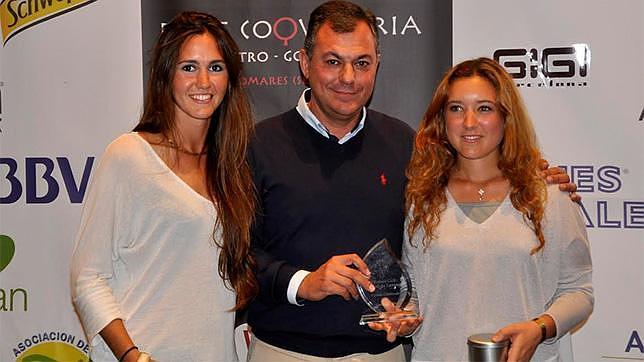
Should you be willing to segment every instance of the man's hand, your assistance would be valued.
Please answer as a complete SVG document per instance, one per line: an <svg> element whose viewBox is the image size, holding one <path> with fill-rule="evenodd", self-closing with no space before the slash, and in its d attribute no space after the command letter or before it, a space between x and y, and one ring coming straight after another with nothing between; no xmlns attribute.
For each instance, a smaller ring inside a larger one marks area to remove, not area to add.
<svg viewBox="0 0 644 362"><path fill-rule="evenodd" d="M540 167L542 177L550 184L559 184L559 189L564 192L569 192L570 197L572 201L577 202L581 202L581 197L575 192L577 188L576 184L570 182L570 178L567 174L564 169L557 167L549 167L549 163L545 160L541 159L539 167Z"/></svg>
<svg viewBox="0 0 644 362"><path fill-rule="evenodd" d="M389 342L394 342L398 336L404 337L413 333L422 322L422 317L412 318L398 319L394 317L384 322L371 322L367 325L372 329L377 331L382 330L386 332L386 340ZM387 298L382 298L381 302L386 312L396 312L401 311Z"/></svg>
<svg viewBox="0 0 644 362"><path fill-rule="evenodd" d="M298 290L297 296L306 300L313 301L319 301L331 295L337 295L341 296L346 300L358 298L358 292L356 288L356 284L360 285L366 290L371 292L376 289L369 280L370 272L362 259L357 254L347 254L343 255L334 256L316 270L307 275L302 281Z"/></svg>

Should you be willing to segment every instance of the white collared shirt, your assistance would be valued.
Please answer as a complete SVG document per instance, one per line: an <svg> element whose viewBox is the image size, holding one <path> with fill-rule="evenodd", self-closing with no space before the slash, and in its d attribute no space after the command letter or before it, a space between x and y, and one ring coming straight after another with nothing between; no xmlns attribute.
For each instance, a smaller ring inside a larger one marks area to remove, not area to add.
<svg viewBox="0 0 644 362"><path fill-rule="evenodd" d="M306 122L309 125L319 133L325 137L330 139L330 134L328 130L311 111L306 100L307 96L307 92L311 92L309 87L303 91L296 108L298 112ZM363 129L366 117L366 109L363 105L361 113L361 117L357 126L351 131L338 140L338 144L343 144L352 138Z"/></svg>

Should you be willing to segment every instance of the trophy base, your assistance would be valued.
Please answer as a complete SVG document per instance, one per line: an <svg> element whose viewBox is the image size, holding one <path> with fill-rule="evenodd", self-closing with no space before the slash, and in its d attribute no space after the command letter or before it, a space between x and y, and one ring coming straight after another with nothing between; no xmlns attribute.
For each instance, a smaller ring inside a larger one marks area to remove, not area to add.
<svg viewBox="0 0 644 362"><path fill-rule="evenodd" d="M371 314L362 315L359 324L364 325L371 322L383 322L396 321L408 319L415 319L419 317L417 313L413 311L401 310L403 311L389 312L383 312Z"/></svg>

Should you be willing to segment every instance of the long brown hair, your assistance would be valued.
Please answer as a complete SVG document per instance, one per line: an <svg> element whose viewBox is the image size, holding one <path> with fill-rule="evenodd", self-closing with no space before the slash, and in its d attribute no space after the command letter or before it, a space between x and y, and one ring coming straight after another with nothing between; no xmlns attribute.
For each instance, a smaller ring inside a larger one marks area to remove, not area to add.
<svg viewBox="0 0 644 362"><path fill-rule="evenodd" d="M445 209L447 200L445 192L451 170L456 165L457 153L448 141L445 123L445 108L450 87L457 79L479 76L487 80L496 90L498 104L505 124L503 140L500 145L500 155L498 166L511 185L510 198L515 209L521 212L539 240L539 245L531 250L531 255L544 247L545 241L542 230L542 222L546 198L545 184L539 174L538 164L541 157L533 127L517 88L509 74L496 62L488 58L478 58L460 63L452 68L444 75L422 120L415 141L415 146L406 172L409 179L406 192L406 206L410 213L407 228L410 241L419 228L424 229L423 246L428 247L431 239L435 238L441 214Z"/></svg>
<svg viewBox="0 0 644 362"><path fill-rule="evenodd" d="M213 239L221 249L218 266L219 275L235 290L237 297L236 309L244 308L257 292L258 285L254 275L255 260L250 256L250 226L253 221L256 202L250 167L247 162L247 149L254 127L250 106L240 81L242 66L237 45L218 19L210 15L197 12L184 12L179 14L163 28L152 54L143 115L134 130L160 134L179 143L181 139L175 124L174 105L172 90L172 83L181 46L191 37L209 32L216 40L225 63L228 74L228 86L224 99L212 116L205 140L206 174L209 195L217 210L217 223L214 230L222 226L223 241L218 241L213 230Z"/></svg>

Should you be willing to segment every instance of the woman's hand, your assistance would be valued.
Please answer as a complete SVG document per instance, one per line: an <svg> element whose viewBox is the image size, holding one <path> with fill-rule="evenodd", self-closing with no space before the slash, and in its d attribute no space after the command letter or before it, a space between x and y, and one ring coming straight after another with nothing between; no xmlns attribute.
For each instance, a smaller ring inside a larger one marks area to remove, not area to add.
<svg viewBox="0 0 644 362"><path fill-rule="evenodd" d="M388 342L394 342L398 336L404 337L412 334L419 326L422 322L422 317L419 316L414 318L400 318L393 314L387 321L381 322L371 322L367 325L372 329L378 331L382 330L386 332L386 338ZM387 298L382 298L381 303L387 313L400 312L403 311L398 308Z"/></svg>
<svg viewBox="0 0 644 362"><path fill-rule="evenodd" d="M508 362L521 361L530 361L530 360L542 338L541 329L534 321L525 321L523 322L510 324L500 329L492 338L493 342L499 342L505 340L510 340L511 344L508 353Z"/></svg>

